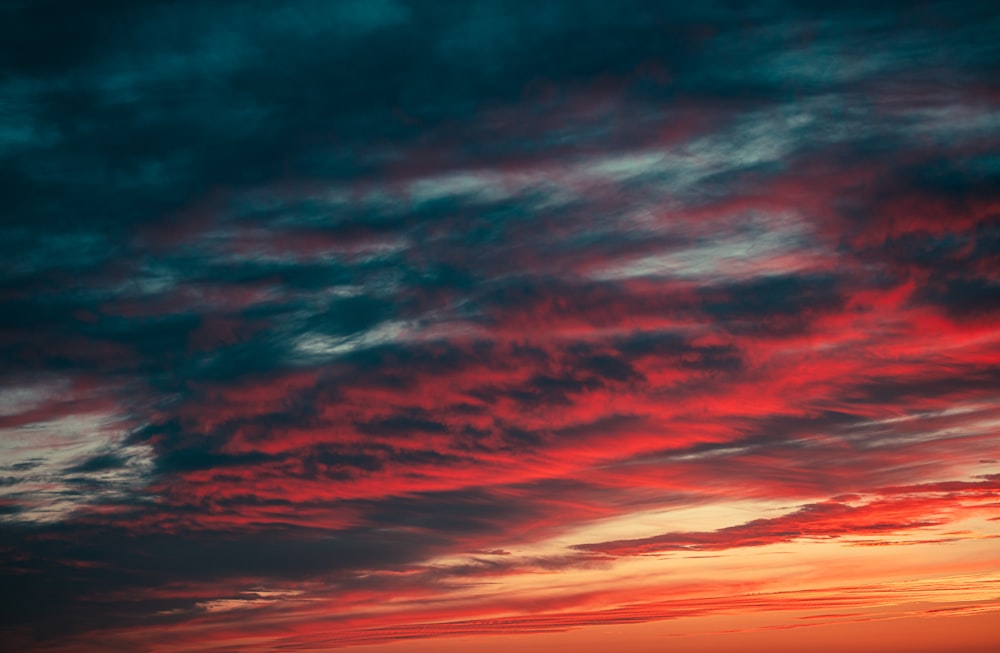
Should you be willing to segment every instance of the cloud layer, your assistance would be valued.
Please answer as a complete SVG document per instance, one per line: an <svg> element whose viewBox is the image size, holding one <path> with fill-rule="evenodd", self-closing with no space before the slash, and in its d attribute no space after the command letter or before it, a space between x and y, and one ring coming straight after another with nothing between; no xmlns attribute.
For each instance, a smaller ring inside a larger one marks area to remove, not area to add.
<svg viewBox="0 0 1000 653"><path fill-rule="evenodd" d="M570 633L581 628L788 612L787 621L757 628L952 616L953 623L998 609L1000 313L1000 97L995 78L1000 16L988 3L700 3L689 8L654 2L301 2L9 3L1 8L0 186L5 206L0 232L0 573L4 581L0 634L21 651L278 651L504 634ZM968 646L998 643L988 632Z"/></svg>

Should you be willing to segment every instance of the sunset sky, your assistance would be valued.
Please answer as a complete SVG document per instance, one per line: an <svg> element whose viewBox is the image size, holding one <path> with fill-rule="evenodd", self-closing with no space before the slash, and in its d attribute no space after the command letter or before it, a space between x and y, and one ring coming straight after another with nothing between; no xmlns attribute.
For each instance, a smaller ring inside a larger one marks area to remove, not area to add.
<svg viewBox="0 0 1000 653"><path fill-rule="evenodd" d="M0 649L14 653L604 653L911 653L1000 652L1000 10L994 2L447 0L0 0Z"/></svg>

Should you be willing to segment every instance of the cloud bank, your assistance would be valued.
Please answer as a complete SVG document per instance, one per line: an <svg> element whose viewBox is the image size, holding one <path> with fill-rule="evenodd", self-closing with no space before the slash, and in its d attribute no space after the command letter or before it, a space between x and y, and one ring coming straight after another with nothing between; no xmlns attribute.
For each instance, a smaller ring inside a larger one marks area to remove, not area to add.
<svg viewBox="0 0 1000 653"><path fill-rule="evenodd" d="M949 623L998 610L1000 363L1000 95L995 78L1000 15L989 3L731 3L374 1L219 2L12 2L0 7L0 191L5 202L0 229L0 568L0 635L19 651L271 651L344 647L503 634L558 634L593 627L788 612L778 627L949 616ZM986 632L967 651L998 643Z"/></svg>

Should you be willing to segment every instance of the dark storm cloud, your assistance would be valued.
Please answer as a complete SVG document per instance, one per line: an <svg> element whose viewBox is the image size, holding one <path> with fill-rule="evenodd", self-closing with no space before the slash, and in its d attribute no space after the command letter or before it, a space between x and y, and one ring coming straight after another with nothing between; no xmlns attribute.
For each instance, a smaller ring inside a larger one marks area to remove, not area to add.
<svg viewBox="0 0 1000 653"><path fill-rule="evenodd" d="M124 461L119 457L112 453L96 455L79 464L70 467L67 471L77 473L100 472L120 468L124 465Z"/></svg>
<svg viewBox="0 0 1000 653"><path fill-rule="evenodd" d="M417 415L399 415L394 417L372 421L359 425L361 432L388 435L418 433L444 433L448 430L445 424Z"/></svg>
<svg viewBox="0 0 1000 653"><path fill-rule="evenodd" d="M837 310L843 306L844 298L837 288L837 281L831 277L810 277L780 276L709 289L703 301L704 310L731 330L737 333L785 335L807 329L812 318L820 314Z"/></svg>
<svg viewBox="0 0 1000 653"><path fill-rule="evenodd" d="M971 367L959 367L950 369L926 370L917 375L895 376L873 376L848 389L845 399L852 402L876 404L895 403L910 400L923 399L984 393L988 394L1000 381L1000 369L993 365L977 366Z"/></svg>
<svg viewBox="0 0 1000 653"><path fill-rule="evenodd" d="M737 347L731 344L721 345L701 345L693 343L683 336L673 332L647 332L635 334L617 343L617 347L625 357L638 358L650 358L671 360L683 368L726 371L738 371L742 365L741 353Z"/></svg>
<svg viewBox="0 0 1000 653"><path fill-rule="evenodd" d="M157 596L155 589L173 584L196 584L208 581L241 583L249 577L265 581L324 578L330 582L346 581L360 568L394 569L418 561L447 540L429 533L407 535L380 535L375 531L345 531L340 534L289 528L259 534L214 532L148 535L118 528L46 529L33 533L5 533L2 541L5 547L31 548L31 555L6 564L2 627L50 624L61 630L84 630L97 626L120 625L150 618L165 610L192 607L198 599L195 591L190 599L182 596ZM81 593L90 593L100 587L101 599L84 606L77 605ZM129 599L119 598L127 592Z"/></svg>
<svg viewBox="0 0 1000 653"><path fill-rule="evenodd" d="M972 317L992 318L1000 309L1000 287L992 277L975 277L973 278L949 280L930 288L926 291L925 298L934 303L941 305L958 320Z"/></svg>
<svg viewBox="0 0 1000 653"><path fill-rule="evenodd" d="M665 12L660 4L635 1L612 7L600 2L480 3L459 9L442 2L302 2L274 7L227 2L157 3L142 10L126 3L100 3L94 8L58 3L17 3L5 9L4 64L10 70L11 124L4 133L15 143L5 161L12 215L43 217L70 233L115 237L92 226L123 221L156 219L207 189L262 180L290 166L303 176L356 176L377 166L378 157L364 156L366 145L417 138L428 123L467 118L477 107L517 99L532 79L561 85L588 84L597 76L624 76L647 62L664 62L673 80L667 93L770 95L837 84L835 57L881 40L880 68L911 66L914 58L889 47L894 39L930 58L977 72L996 52L988 31L992 17L968 2L947 12L961 32L942 40L932 21L941 6L916 13L916 28L898 37L894 29L904 18L902 8L878 12L847 9L833 15L806 6L733 8L715 3ZM811 45L786 49L799 38L797 26L814 19ZM89 215L87 228L70 218L73 211ZM114 202L108 203L101 188L115 185ZM337 147L317 146L332 139Z"/></svg>
<svg viewBox="0 0 1000 653"><path fill-rule="evenodd" d="M544 5L484 3L459 9L444 4L384 1L339 3L303 2L277 7L226 2L159 3L141 10L123 3L101 3L95 10L61 3L20 3L6 8L5 65L12 72L13 123L5 134L16 142L5 162L13 215L29 210L63 228L71 227L70 209L94 214L94 226L134 219L149 220L214 186L259 181L289 165L297 168L313 141L333 138L340 148L321 157L324 176L356 175L374 163L356 155L367 143L412 138L419 132L398 116L434 121L465 117L480 104L517 98L529 80L586 81L595 74L626 74L649 57L685 58L692 45L683 25L701 16L682 16L674 38L643 38L674 27L667 17L657 20L655 7L637 3L613 12L602 3L584 3L570 11L562 2ZM117 189L114 202L108 206L100 187L111 183Z"/></svg>

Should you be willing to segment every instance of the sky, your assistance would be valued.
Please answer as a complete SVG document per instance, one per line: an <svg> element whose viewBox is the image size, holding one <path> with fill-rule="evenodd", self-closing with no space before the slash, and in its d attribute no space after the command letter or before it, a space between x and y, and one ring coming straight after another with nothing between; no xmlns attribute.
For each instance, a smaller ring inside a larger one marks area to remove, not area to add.
<svg viewBox="0 0 1000 653"><path fill-rule="evenodd" d="M0 643L12 653L179 653L724 652L986 653L1000 648L1000 10L991 2L468 0L111 1L0 0Z"/></svg>

